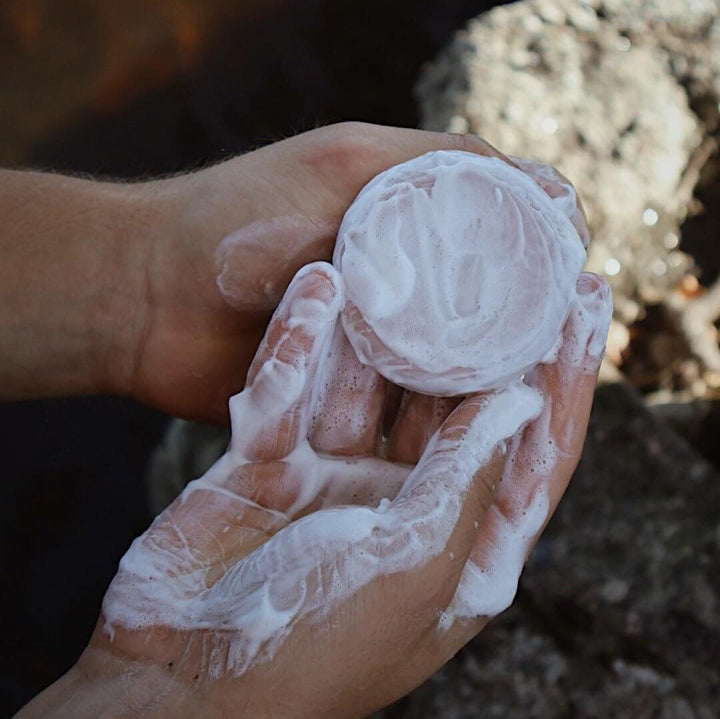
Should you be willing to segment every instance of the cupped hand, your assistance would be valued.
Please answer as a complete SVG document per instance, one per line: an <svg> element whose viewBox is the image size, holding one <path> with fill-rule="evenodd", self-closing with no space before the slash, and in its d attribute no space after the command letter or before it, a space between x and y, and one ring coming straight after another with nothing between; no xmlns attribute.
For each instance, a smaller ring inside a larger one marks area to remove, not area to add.
<svg viewBox="0 0 720 719"><path fill-rule="evenodd" d="M226 455L184 492L129 549L104 600L102 615L90 646L77 667L94 681L109 671L116 682L153 681L141 713L158 716L174 700L172 716L182 716L183 706L204 716L361 717L397 698L421 683L512 601L524 559L557 504L579 459L609 319L609 294L603 282L592 275L582 275L557 360L504 389L458 401L405 393L388 438L382 433L390 394L384 380L357 360L336 320L341 304L340 280L332 266L320 262L300 271L278 309L250 369L246 389L231 399L232 439Z"/></svg>
<svg viewBox="0 0 720 719"><path fill-rule="evenodd" d="M128 244L130 276L126 285L133 299L125 304L117 334L131 337L127 351L109 356L111 392L128 395L174 415L222 423L228 421L227 399L242 389L248 369L271 315L296 270L310 261L330 259L341 218L361 188L380 171L426 152L439 149L458 150L502 157L492 146L476 136L436 133L355 123L344 123L304 133L195 173L134 186L135 193L140 199L135 226L142 228ZM562 192L561 183L538 176L546 190Z"/></svg>

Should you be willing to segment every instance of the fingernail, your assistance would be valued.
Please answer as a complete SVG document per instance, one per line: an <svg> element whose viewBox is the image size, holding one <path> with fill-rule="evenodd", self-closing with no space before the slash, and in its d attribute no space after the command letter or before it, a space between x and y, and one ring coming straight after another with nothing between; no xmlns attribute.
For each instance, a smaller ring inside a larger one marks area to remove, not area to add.
<svg viewBox="0 0 720 719"><path fill-rule="evenodd" d="M579 275L576 285L576 290L579 295L590 295L600 292L609 293L610 291L609 287L603 279L595 273L584 272Z"/></svg>
<svg viewBox="0 0 720 719"><path fill-rule="evenodd" d="M342 282L338 272L331 264L324 262L314 262L301 268L296 274L287 290L287 297L293 301L298 299L318 301L332 310L342 295Z"/></svg>

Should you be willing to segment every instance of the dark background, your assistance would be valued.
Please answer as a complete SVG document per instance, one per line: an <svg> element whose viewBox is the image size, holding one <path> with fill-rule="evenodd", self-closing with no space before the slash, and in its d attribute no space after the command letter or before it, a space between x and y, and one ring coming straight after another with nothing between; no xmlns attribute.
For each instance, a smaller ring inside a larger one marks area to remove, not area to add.
<svg viewBox="0 0 720 719"><path fill-rule="evenodd" d="M480 0L367 0L356 3L328 0L281 2L277 0L129 0L119 3L85 0L6 0L0 11L0 166L45 168L123 178L155 175L189 169L322 124L351 119L413 127L419 123L412 90L418 72L468 19L499 3ZM151 520L145 503L144 472L148 456L169 418L128 401L112 398L83 398L0 405L0 440L3 474L0 484L0 560L4 627L0 633L0 715L11 714L71 666L86 644L96 620L103 593L129 543Z"/></svg>

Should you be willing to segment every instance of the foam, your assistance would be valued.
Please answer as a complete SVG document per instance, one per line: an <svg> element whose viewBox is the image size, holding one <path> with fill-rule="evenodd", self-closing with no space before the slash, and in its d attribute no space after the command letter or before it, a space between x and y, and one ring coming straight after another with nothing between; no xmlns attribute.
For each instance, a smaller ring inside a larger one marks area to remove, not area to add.
<svg viewBox="0 0 720 719"><path fill-rule="evenodd" d="M219 271L215 282L221 295L229 306L239 311L272 311L279 302L296 269L317 258L327 256L331 248L336 231L334 224L324 219L297 213L264 220L258 220L237 229L222 240L216 250L214 259Z"/></svg>
<svg viewBox="0 0 720 719"><path fill-rule="evenodd" d="M552 199L530 175L500 160L458 151L435 151L392 168L376 177L362 190L346 214L340 228L333 261L342 274L346 293L341 322L359 358L395 383L412 390L440 396L464 394L498 387L519 377L553 350L575 294L575 282L587 256L571 218L577 213L574 189L562 184Z"/></svg>

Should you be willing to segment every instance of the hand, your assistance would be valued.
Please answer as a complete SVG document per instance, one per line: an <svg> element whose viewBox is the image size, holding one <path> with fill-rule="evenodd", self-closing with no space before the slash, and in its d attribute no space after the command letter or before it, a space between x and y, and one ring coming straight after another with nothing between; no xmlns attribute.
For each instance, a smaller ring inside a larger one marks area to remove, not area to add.
<svg viewBox="0 0 720 719"><path fill-rule="evenodd" d="M382 170L433 149L453 149L500 156L492 147L478 137L416 131L346 122L312 131L198 172L160 181L132 184L109 183L42 173L0 171L0 252L4 258L0 272L0 401L99 393L128 395L172 414L223 423L228 421L227 399L244 386L245 374L271 314L294 273L307 262L330 258L340 220L362 186ZM547 168L526 162L522 167L563 204L583 236L584 226L575 204L570 184Z"/></svg>
<svg viewBox="0 0 720 719"><path fill-rule="evenodd" d="M336 322L340 301L338 277L332 266L317 263L299 274L280 305L251 368L246 389L230 401L234 435L226 455L177 499L130 548L105 598L101 619L88 649L62 689L29 705L24 716L41 716L43 703L79 717L78 701L97 710L104 695L117 715L152 716L226 716L361 717L403 695L428 677L512 600L524 559L560 500L579 458L611 311L607 286L593 275L582 275L556 364L539 366L524 383L459 402L406 393L387 442L378 446L388 388L377 374L359 363Z"/></svg>
<svg viewBox="0 0 720 719"><path fill-rule="evenodd" d="M345 123L308 132L199 172L134 187L142 202L138 215L142 229L130 248L136 269L127 287L134 293L130 311L125 307L118 321L132 330L127 352L111 356L112 391L129 395L172 414L218 422L227 422L227 399L243 387L248 367L274 309L295 272L307 262L330 259L341 217L362 187L378 173L394 165L433 149L460 149L484 155L501 155L480 137L434 133L353 123Z"/></svg>

